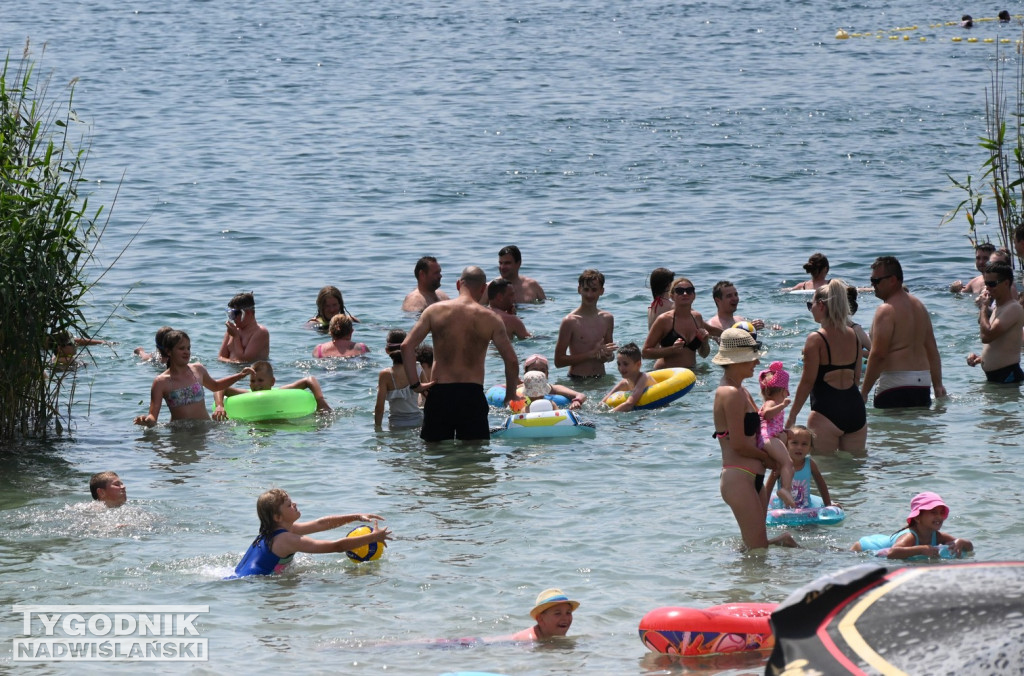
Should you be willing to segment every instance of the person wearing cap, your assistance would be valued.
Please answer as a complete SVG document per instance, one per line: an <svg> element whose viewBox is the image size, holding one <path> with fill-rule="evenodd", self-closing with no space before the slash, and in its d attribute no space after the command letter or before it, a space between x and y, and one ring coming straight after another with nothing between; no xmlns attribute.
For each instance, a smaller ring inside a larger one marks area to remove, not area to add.
<svg viewBox="0 0 1024 676"><path fill-rule="evenodd" d="M747 549L761 549L773 544L796 547L796 543L788 532L769 540L765 523L767 508L767 492L763 496L765 468L777 469L777 464L765 450L758 408L750 394L743 386L743 381L752 376L762 354L761 345L748 331L738 328L729 328L722 332L719 349L712 361L723 367L723 376L716 390L713 408L714 436L720 443L723 467L720 479L720 489L723 500L731 509L739 527L744 545Z"/></svg>
<svg viewBox="0 0 1024 676"><path fill-rule="evenodd" d="M827 257L823 254L818 252L813 254L803 266L803 269L811 276L810 280L799 283L790 289L790 291L807 290L813 290L819 288L827 283L826 277L829 271L829 263Z"/></svg>
<svg viewBox="0 0 1024 676"><path fill-rule="evenodd" d="M559 384L549 384L551 389L550 394L563 396L570 401L569 408L573 410L579 409L587 399L586 395L566 386ZM547 379L549 376L549 362L547 358L539 354L533 354L524 359L524 378L527 373L534 371L541 371Z"/></svg>
<svg viewBox="0 0 1024 676"><path fill-rule="evenodd" d="M529 613L536 623L533 627L514 634L510 639L516 641L536 641L543 640L558 636L565 636L571 626L573 618L573 613L580 605L579 601L571 600L559 589L551 588L543 591L538 595L535 605Z"/></svg>
<svg viewBox="0 0 1024 676"><path fill-rule="evenodd" d="M809 397L811 411L805 424L816 434L816 446L820 452L831 454L838 450L861 452L866 448L867 426L865 403L858 387L862 363L862 348L856 331L848 325L850 311L847 287L840 279L833 279L826 286L817 288L808 306L813 318L822 327L808 335L803 350L803 369L786 424L787 429L796 423L798 414Z"/></svg>
<svg viewBox="0 0 1024 676"><path fill-rule="evenodd" d="M547 381L547 377L542 371L532 371L524 374L523 378L524 394L527 402L526 411L532 413L557 410L558 407L550 400L544 397L552 392L551 386Z"/></svg>
<svg viewBox="0 0 1024 676"><path fill-rule="evenodd" d="M890 559L907 559L915 557L937 558L941 556L959 558L966 552L973 552L973 543L965 538L956 538L940 530L950 511L940 496L933 492L922 492L912 498L910 511L906 519L906 527L891 535L872 535L863 537L851 547L851 551L868 551Z"/></svg>
<svg viewBox="0 0 1024 676"><path fill-rule="evenodd" d="M218 355L219 360L232 363L251 363L256 361L269 359L270 335L266 327L257 322L254 297L252 291L235 295L229 302L227 310L228 319L225 324L226 329Z"/></svg>

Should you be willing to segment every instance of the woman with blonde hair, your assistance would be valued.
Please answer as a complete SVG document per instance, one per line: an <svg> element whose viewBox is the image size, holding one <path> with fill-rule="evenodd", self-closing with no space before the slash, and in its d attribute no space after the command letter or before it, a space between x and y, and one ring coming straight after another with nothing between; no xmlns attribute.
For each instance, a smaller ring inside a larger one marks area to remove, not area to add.
<svg viewBox="0 0 1024 676"><path fill-rule="evenodd" d="M867 432L865 404L859 390L862 362L862 346L855 330L848 325L850 310L847 287L841 280L833 279L827 285L818 288L807 305L815 320L820 323L821 328L811 333L806 340L803 352L803 371L786 424L787 428L796 423L798 414L809 395L811 408L806 425L816 434L816 449L829 454L837 450L859 452L865 449Z"/></svg>

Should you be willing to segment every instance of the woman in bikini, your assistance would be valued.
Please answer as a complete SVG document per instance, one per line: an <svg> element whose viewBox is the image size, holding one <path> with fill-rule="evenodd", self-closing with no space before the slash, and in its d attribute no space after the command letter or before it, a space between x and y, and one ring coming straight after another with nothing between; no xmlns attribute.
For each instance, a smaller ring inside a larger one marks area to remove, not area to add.
<svg viewBox="0 0 1024 676"><path fill-rule="evenodd" d="M720 489L723 500L730 507L739 526L745 549L761 549L771 545L798 546L788 532L769 540L766 529L767 493L764 489L764 476L766 468L776 469L774 461L764 450L758 408L749 393L742 385L743 380L752 377L759 361L761 344L743 329L731 328L723 331L719 350L712 361L724 367L723 376L715 393L713 412L715 431L714 436L719 442L722 454L723 467L720 480Z"/></svg>
<svg viewBox="0 0 1024 676"><path fill-rule="evenodd" d="M834 453L837 449L853 452L865 451L867 434L865 405L859 389L862 361L862 347L855 330L848 325L849 309L847 287L841 280L833 279L827 285L817 289L808 305L814 319L821 324L821 328L808 336L803 351L803 371L786 424L787 428L796 423L797 416L809 395L811 408L806 424L816 435L816 449L825 453Z"/></svg>
<svg viewBox="0 0 1024 676"><path fill-rule="evenodd" d="M674 311L664 313L657 317L651 327L642 351L643 358L656 359L653 369L676 367L695 368L697 353L706 358L710 351L709 332L700 313L691 309L695 296L695 287L687 278L680 277L675 279L670 287L674 302Z"/></svg>
<svg viewBox="0 0 1024 676"><path fill-rule="evenodd" d="M152 427L156 425L162 402L166 399L172 421L190 419L210 420L210 416L205 405L204 386L212 391L222 391L241 379L254 373L253 368L247 367L236 374L217 380L213 379L202 364L190 364L190 339L184 331L170 330L163 337L158 347L161 356L167 360L168 369L154 379L151 390L151 402L148 414L134 418L134 424Z"/></svg>

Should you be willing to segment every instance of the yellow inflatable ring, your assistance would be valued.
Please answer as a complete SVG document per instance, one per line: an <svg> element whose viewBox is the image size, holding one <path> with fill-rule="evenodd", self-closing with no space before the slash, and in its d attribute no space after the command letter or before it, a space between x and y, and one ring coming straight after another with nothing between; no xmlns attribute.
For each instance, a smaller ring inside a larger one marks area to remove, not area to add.
<svg viewBox="0 0 1024 676"><path fill-rule="evenodd" d="M641 397L636 407L638 409L653 409L662 407L681 397L691 390L696 380L694 373L688 368L665 368L648 373L657 383L649 387ZM612 394L605 402L607 406L613 408L625 402L629 396L628 392L620 391Z"/></svg>

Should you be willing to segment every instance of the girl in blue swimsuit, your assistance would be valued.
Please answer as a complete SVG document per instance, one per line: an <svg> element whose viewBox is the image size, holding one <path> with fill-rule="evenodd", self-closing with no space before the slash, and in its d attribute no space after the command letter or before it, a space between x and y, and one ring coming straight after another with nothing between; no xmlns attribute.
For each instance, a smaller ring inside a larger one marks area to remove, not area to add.
<svg viewBox="0 0 1024 676"><path fill-rule="evenodd" d="M134 423L148 427L156 426L162 403L165 399L171 414L171 420L197 419L210 420L205 404L204 386L212 391L222 391L244 377L254 373L253 368L247 367L236 374L217 380L213 379L202 364L190 364L190 339L184 331L168 330L158 346L161 356L167 360L168 369L154 379L151 390L151 402L148 415L135 417Z"/></svg>
<svg viewBox="0 0 1024 676"><path fill-rule="evenodd" d="M233 578L255 575L268 575L280 572L290 563L296 552L325 553L351 551L375 542L383 543L391 538L391 532L388 528L378 529L375 522L384 518L375 514L354 514L327 516L311 521L298 523L301 512L285 491L280 489L272 489L259 496L257 503L257 511L260 521L260 532L236 567ZM311 539L306 535L336 528L349 523L374 521L374 529L370 534L342 538L332 541Z"/></svg>

